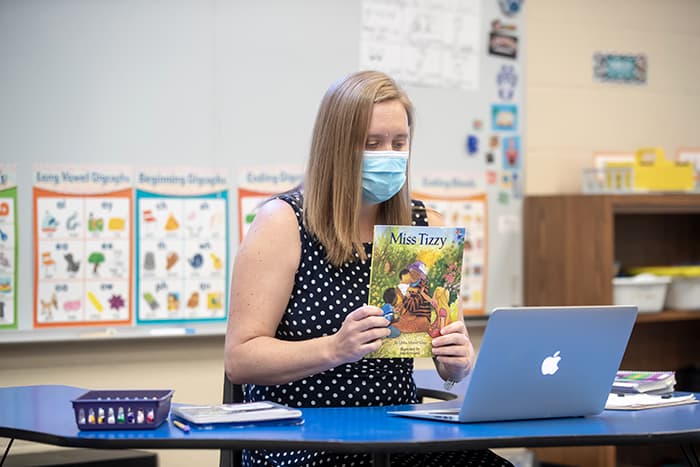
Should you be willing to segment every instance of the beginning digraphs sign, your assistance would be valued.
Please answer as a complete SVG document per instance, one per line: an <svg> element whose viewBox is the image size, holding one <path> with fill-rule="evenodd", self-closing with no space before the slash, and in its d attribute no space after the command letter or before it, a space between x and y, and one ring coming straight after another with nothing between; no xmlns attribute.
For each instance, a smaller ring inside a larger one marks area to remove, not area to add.
<svg viewBox="0 0 700 467"><path fill-rule="evenodd" d="M131 280L132 236L131 222L133 201L130 170L118 167L35 165L34 170L33 204L34 258L34 324L36 328L48 327L123 324L131 323Z"/></svg>
<svg viewBox="0 0 700 467"><path fill-rule="evenodd" d="M138 239L136 257L138 261L136 283L137 324L195 321L223 321L227 317L228 285L228 184L225 170L197 168L154 169L137 170L136 181L136 201L137 207L136 234Z"/></svg>

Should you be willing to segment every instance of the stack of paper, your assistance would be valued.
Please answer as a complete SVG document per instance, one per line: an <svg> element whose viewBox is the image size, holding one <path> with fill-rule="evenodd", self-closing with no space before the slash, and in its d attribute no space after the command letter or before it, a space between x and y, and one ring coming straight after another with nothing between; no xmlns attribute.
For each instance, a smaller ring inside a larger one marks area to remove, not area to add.
<svg viewBox="0 0 700 467"><path fill-rule="evenodd" d="M608 397L605 407L608 410L634 410L690 404L693 404L698 402L693 394L677 395L679 396L665 395L635 394L617 394L611 393Z"/></svg>
<svg viewBox="0 0 700 467"><path fill-rule="evenodd" d="M612 388L612 392L617 393L633 393L656 394L664 394L673 393L676 381L674 371L629 371L621 370L617 372Z"/></svg>

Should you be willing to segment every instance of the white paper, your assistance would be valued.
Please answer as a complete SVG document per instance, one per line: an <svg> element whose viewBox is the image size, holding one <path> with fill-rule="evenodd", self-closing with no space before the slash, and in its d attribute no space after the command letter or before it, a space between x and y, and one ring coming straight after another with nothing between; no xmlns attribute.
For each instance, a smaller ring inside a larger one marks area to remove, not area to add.
<svg viewBox="0 0 700 467"><path fill-rule="evenodd" d="M681 396L667 396L643 394L625 394L623 395L611 393L608 397L605 407L608 410L633 410L657 407L671 406L697 402L693 394Z"/></svg>
<svg viewBox="0 0 700 467"><path fill-rule="evenodd" d="M409 3L401 0L364 0L362 4L362 18L360 48L360 68L382 70L405 84L412 85L442 87L454 87L472 91L478 89L480 39L481 35L480 0L462 0L455 2L448 0L415 0Z"/></svg>

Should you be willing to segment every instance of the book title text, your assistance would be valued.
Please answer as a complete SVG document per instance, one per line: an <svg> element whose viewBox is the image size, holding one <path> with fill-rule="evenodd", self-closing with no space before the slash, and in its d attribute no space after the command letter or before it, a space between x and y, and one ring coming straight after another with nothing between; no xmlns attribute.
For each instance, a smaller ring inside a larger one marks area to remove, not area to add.
<svg viewBox="0 0 700 467"><path fill-rule="evenodd" d="M392 231L391 236L391 242L407 245L413 245L417 244L421 245L436 246L440 249L444 247L447 237L443 236L432 236L426 233L421 232L416 235L406 235L404 231L395 235Z"/></svg>

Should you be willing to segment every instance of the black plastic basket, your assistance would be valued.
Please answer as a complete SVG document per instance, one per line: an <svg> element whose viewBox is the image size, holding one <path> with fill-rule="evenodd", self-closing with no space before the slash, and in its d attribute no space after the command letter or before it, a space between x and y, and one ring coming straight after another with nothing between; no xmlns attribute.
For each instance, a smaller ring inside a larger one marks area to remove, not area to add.
<svg viewBox="0 0 700 467"><path fill-rule="evenodd" d="M72 401L76 422L80 430L118 430L141 429L153 429L159 426L168 417L173 390L91 390Z"/></svg>

